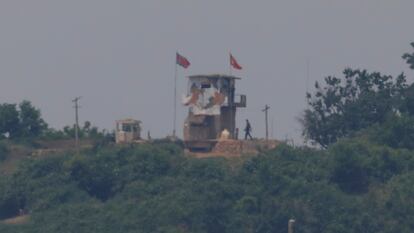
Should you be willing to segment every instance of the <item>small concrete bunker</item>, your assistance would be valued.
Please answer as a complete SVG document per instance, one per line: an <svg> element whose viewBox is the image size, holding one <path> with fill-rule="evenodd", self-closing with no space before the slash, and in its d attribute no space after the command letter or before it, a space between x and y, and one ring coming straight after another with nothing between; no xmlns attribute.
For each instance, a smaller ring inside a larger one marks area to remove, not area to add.
<svg viewBox="0 0 414 233"><path fill-rule="evenodd" d="M124 119L122 120L117 120L116 123L116 136L115 134L116 142L117 144L122 143L130 143L141 140L141 134L140 136L141 130L141 121L132 119Z"/></svg>
<svg viewBox="0 0 414 233"><path fill-rule="evenodd" d="M189 107L189 112L184 124L184 142L187 148L191 151L210 151L217 142L224 130L230 139L237 139L236 124L236 108L246 108L246 96L236 94L235 89L236 80L241 80L236 76L215 74L216 75L199 75L189 76L187 95L183 99L183 104Z"/></svg>

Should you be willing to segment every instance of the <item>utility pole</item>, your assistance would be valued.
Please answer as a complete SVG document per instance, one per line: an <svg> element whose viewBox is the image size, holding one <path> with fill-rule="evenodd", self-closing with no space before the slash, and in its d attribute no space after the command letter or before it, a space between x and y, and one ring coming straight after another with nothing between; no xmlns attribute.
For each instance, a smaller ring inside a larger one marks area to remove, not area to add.
<svg viewBox="0 0 414 233"><path fill-rule="evenodd" d="M80 107L78 103L78 102L81 98L82 97L77 97L71 102L74 102L75 106L74 105L75 111L75 144L77 153L79 153L79 138L78 131L79 127L78 114L78 110Z"/></svg>
<svg viewBox="0 0 414 233"><path fill-rule="evenodd" d="M294 226L295 220L294 219L290 219L288 223L288 233L294 233Z"/></svg>
<svg viewBox="0 0 414 233"><path fill-rule="evenodd" d="M268 127L268 110L271 108L266 104L264 109L261 111L265 112L265 119L266 135L266 140L267 142L269 138Z"/></svg>

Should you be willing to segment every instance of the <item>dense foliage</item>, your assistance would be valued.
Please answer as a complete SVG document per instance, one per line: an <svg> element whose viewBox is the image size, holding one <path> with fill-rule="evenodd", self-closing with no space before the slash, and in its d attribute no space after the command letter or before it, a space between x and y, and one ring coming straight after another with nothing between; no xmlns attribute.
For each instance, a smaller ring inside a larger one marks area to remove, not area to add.
<svg viewBox="0 0 414 233"><path fill-rule="evenodd" d="M344 70L342 79L332 76L325 77L323 86L317 82L315 84L315 93L307 93L309 109L305 110L301 122L303 126L303 135L312 142L325 148L331 144L336 142L341 138L353 136L359 131L384 125L389 128L392 124L393 130L398 128L394 121L397 121L408 127L408 131L412 130L409 121L414 121L414 88L414 84L408 85L404 74L394 77L376 72L371 73L365 70L353 70L348 68ZM403 57L413 70L414 68L414 54L405 53ZM399 135L391 132L384 132L397 137L391 140L398 140ZM414 137L413 131L409 137ZM399 118L403 115L402 119ZM412 45L414 49L414 43Z"/></svg>
<svg viewBox="0 0 414 233"><path fill-rule="evenodd" d="M369 73L364 70L356 70L346 69L344 72L344 79L328 76L325 80L325 86L320 86L318 82L315 85L316 90L314 96L308 93L309 109L305 111L303 121L304 129L304 135L313 141L324 147L335 142L340 138L347 137L360 130L371 126L375 124L382 124L391 116L401 109L407 84L403 74L394 79L390 76L385 76L378 73Z"/></svg>
<svg viewBox="0 0 414 233"><path fill-rule="evenodd" d="M406 53L403 55L403 59L408 63L406 64L409 64L411 69L414 69L414 51L413 53L409 54L411 53ZM414 42L412 43L411 44L412 48L414 48Z"/></svg>
<svg viewBox="0 0 414 233"><path fill-rule="evenodd" d="M0 139L8 138L15 141L26 142L30 142L30 140L39 139L48 140L65 139L74 138L75 134L75 126L65 126L62 130L58 130L48 127L47 123L42 119L40 110L33 106L30 101L24 100L20 104L0 103ZM79 138L85 138L100 139L113 136L108 132L104 131L99 131L97 127L92 125L90 121L85 121L83 126L78 128Z"/></svg>
<svg viewBox="0 0 414 233"><path fill-rule="evenodd" d="M7 157L9 153L9 149L5 143L0 142L0 162L5 160Z"/></svg>
<svg viewBox="0 0 414 233"><path fill-rule="evenodd" d="M100 131L97 126L92 126L92 123L89 121L85 121L83 125L84 126L79 126L78 130L78 134L79 138L99 139L112 138L112 140L114 136L113 133L108 132L104 130ZM50 128L42 135L41 139L48 140L68 139L75 138L76 125L72 125L74 126L64 126L62 130L55 130L57 129Z"/></svg>
<svg viewBox="0 0 414 233"><path fill-rule="evenodd" d="M256 157L228 160L221 158L199 159L184 157L181 148L171 144L153 145L143 145L132 147L104 148L79 155L56 156L43 159L27 159L12 177L0 177L0 218L16 216L21 208L32 215L29 223L22 225L0 225L0 232L69 232L86 233L101 232L286 232L287 221L294 217L297 222L296 232L322 232L329 233L348 232L412 232L410 216L414 216L414 207L412 209L414 153L408 150L394 149L356 140L347 140L336 144L326 151L284 146Z"/></svg>
<svg viewBox="0 0 414 233"><path fill-rule="evenodd" d="M22 101L18 106L15 104L7 104L9 103L0 104L0 137L4 137L7 135L10 139L20 138L24 138L40 136L47 129L47 125L41 117L40 110L33 107L29 101Z"/></svg>

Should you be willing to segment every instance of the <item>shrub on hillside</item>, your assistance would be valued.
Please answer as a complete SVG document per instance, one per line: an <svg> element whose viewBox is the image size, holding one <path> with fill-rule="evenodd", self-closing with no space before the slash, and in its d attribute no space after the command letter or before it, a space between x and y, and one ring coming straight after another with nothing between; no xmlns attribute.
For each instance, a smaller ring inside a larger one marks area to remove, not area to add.
<svg viewBox="0 0 414 233"><path fill-rule="evenodd" d="M2 143L0 143L0 162L5 160L7 158L9 151L9 149L6 144Z"/></svg>
<svg viewBox="0 0 414 233"><path fill-rule="evenodd" d="M395 116L391 117L383 124L372 127L364 131L361 131L360 133L362 137L367 137L371 141L377 144L383 144L389 146L393 148L403 148L413 150L414 148L414 117L406 114L402 114L401 116Z"/></svg>
<svg viewBox="0 0 414 233"><path fill-rule="evenodd" d="M75 156L65 163L65 168L72 180L76 182L80 188L88 193L92 196L104 201L112 197L123 189L126 183L137 180L149 180L159 178L165 175L169 172L180 152L178 146L171 144L164 144L159 146L147 145L141 145L137 146L131 145L112 148L104 147L100 149L94 150L84 155Z"/></svg>
<svg viewBox="0 0 414 233"><path fill-rule="evenodd" d="M330 148L329 153L332 158L331 172L331 176L330 180L338 185L341 189L343 191L350 194L363 193L369 191L370 186L385 183L395 176L408 171L414 166L414 161L412 152L407 150L396 150L389 147L377 145L362 141L359 139L355 139L351 140L344 140L334 145Z"/></svg>

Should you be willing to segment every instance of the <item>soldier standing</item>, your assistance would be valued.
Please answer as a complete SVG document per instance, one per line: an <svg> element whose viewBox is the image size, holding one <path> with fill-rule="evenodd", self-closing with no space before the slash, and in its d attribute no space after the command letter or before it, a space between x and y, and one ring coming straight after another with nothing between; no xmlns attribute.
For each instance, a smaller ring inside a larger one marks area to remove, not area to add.
<svg viewBox="0 0 414 233"><path fill-rule="evenodd" d="M244 129L245 133L245 139L246 141L249 136L250 140L254 140L253 139L250 133L252 130L252 128L248 119L246 119L246 125Z"/></svg>

